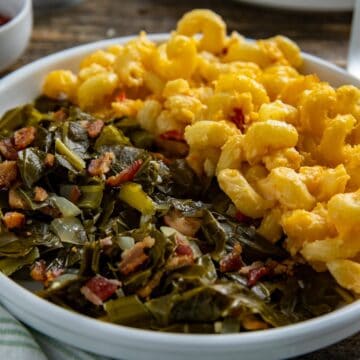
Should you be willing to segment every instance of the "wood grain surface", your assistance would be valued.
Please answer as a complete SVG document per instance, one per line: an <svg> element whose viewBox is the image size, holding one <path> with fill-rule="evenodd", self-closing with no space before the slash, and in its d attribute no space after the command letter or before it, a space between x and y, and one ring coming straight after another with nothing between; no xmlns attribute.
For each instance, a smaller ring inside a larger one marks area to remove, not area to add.
<svg viewBox="0 0 360 360"><path fill-rule="evenodd" d="M185 12L193 8L210 8L222 15L228 25L229 31L236 30L246 36L254 38L268 37L277 34L284 34L296 40L303 50L320 56L342 67L346 67L346 61L351 19L351 13L339 13L323 12L319 13L282 11L240 4L230 0L86 0L70 8L41 11L35 10L35 18L34 29L30 45L25 53L17 63L1 76L25 64L49 54L74 46L106 38L135 34L144 29L149 33L158 32L166 32L173 29L180 16ZM311 354L297 358L303 360L355 360L360 359L360 334L337 344Z"/></svg>

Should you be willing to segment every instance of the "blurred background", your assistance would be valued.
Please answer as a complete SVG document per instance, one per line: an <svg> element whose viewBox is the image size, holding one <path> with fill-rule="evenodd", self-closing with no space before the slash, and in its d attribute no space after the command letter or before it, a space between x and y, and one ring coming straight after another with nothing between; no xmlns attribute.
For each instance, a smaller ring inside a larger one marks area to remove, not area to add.
<svg viewBox="0 0 360 360"><path fill-rule="evenodd" d="M347 47L350 34L351 12L335 12L293 11L265 8L244 4L229 0L95 0L35 0L37 5L52 4L35 10L34 27L30 45L20 60L14 65L7 72L43 56L73 46L102 39L134 34L143 29L149 33L156 32L165 32L173 29L177 21L183 13L193 8L210 8L220 14L228 25L229 31L236 30L248 37L258 38L267 37L277 34L284 34L294 39L299 43L303 50L320 56L341 66L346 66ZM74 1L75 5L58 7Z"/></svg>

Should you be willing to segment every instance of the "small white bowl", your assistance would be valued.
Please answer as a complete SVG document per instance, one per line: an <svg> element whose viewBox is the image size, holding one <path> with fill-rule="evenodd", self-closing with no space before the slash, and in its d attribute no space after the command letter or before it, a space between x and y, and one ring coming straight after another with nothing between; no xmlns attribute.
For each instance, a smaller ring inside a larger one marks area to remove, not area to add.
<svg viewBox="0 0 360 360"><path fill-rule="evenodd" d="M5 15L12 19L4 25L0 26L0 71L4 70L12 64L22 55L28 44L30 38L32 27L32 4L31 0L0 0L0 14Z"/></svg>
<svg viewBox="0 0 360 360"><path fill-rule="evenodd" d="M18 284L0 272L0 302L21 321L47 335L79 348L116 359L141 360L185 360L189 359L204 360L237 360L241 359L252 360L272 360L288 358L316 350L334 343L359 331L360 327L360 300L329 314L296 324L280 328L246 333L217 335L198 335L163 333L126 327L103 322L64 309L36 296L26 289L32 290L28 284ZM44 76L50 71L56 69L70 69L76 71L82 58L93 51L105 48L110 45L129 41L133 37L123 37L80 46L51 55L17 70L0 81L0 116L8 109L33 100L40 92ZM327 62L309 54L303 54L305 62L302 73L317 73L319 77L335 86L350 84L360 87L360 81L343 70ZM169 34L155 34L148 37L152 40L160 43L168 38Z"/></svg>

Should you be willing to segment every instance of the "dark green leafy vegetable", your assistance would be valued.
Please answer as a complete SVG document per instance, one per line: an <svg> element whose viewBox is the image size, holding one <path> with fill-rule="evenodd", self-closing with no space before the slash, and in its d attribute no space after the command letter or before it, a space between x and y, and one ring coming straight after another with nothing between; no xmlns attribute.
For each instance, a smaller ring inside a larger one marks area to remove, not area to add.
<svg viewBox="0 0 360 360"><path fill-rule="evenodd" d="M353 296L338 286L328 273L317 273L301 259L291 259L281 244L271 244L255 232L256 223L241 223L230 216L234 207L215 181L198 177L183 158L170 159L158 154L159 149L151 134L141 129L134 118L107 119L101 133L89 137L87 125L98 119L65 101L56 101L41 96L34 103L9 111L0 120L0 135L9 141L15 131L21 127L32 126L37 130L31 146L17 152L18 175L11 188L0 191L0 218L9 212L25 220L10 230L0 221L0 270L7 275L29 277L42 282L43 288L38 295L63 307L104 321L160 331L192 333L229 333L251 330L251 321L263 328L287 325L327 313L353 300ZM91 176L87 169L94 158L99 162L97 172ZM110 176L118 176L119 182L112 185L107 181Z"/></svg>
<svg viewBox="0 0 360 360"><path fill-rule="evenodd" d="M32 250L26 255L22 257L12 258L8 258L0 259L0 270L6 275L10 275L12 274L23 267L27 265L31 265L39 256L39 252L37 248L35 248Z"/></svg>
<svg viewBox="0 0 360 360"><path fill-rule="evenodd" d="M46 153L38 149L34 148L28 148L18 153L18 167L23 181L26 186L30 188L34 184L44 176L46 168L45 161Z"/></svg>

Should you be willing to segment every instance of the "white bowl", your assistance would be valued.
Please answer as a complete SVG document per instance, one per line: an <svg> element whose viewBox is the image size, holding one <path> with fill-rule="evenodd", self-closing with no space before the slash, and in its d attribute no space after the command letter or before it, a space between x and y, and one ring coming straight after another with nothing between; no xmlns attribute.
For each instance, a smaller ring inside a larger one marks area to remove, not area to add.
<svg viewBox="0 0 360 360"><path fill-rule="evenodd" d="M234 0L240 2L244 2L246 3L285 9L295 10L310 11L347 11L352 10L354 6L355 0L303 0L299 1L293 0Z"/></svg>
<svg viewBox="0 0 360 360"><path fill-rule="evenodd" d="M191 335L162 333L137 329L105 323L61 308L34 295L4 275L0 274L0 300L15 316L28 325L48 335L79 348L114 358L145 360L185 359L208 360L248 359L246 360L287 358L312 351L336 342L360 330L360 302L356 302L332 313L297 324L280 328L248 333L221 335ZM45 74L53 69L66 68L76 70L81 59L90 52L113 44L127 42L131 37L124 37L81 46L46 57L22 68L9 75L0 81L0 115L10 108L33 100L40 92L42 80ZM328 81L333 85L352 84L360 87L360 81L339 68L314 56L304 54L305 63L303 73L316 72L321 78ZM168 34L150 35L151 40L164 41Z"/></svg>
<svg viewBox="0 0 360 360"><path fill-rule="evenodd" d="M12 19L4 25L0 26L0 71L4 70L19 58L27 47L30 38L32 27L32 5L31 0L0 0L0 14L8 16Z"/></svg>

